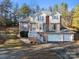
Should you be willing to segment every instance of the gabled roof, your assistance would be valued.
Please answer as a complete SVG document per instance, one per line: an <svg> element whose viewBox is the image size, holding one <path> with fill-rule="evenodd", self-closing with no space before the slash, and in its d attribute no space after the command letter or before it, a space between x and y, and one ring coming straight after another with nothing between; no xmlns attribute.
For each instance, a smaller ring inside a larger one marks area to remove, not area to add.
<svg viewBox="0 0 79 59"><path fill-rule="evenodd" d="M26 22L31 21L31 20L36 18L36 16L38 16L42 14L45 14L51 16L57 15L55 14L62 15L58 12L52 12L48 10L44 10L39 12L38 12L34 14L30 14L32 15L26 17L25 19L21 19L20 21Z"/></svg>
<svg viewBox="0 0 79 59"><path fill-rule="evenodd" d="M38 16L44 13L44 14L49 15L53 14L49 11L41 11L36 13L33 15Z"/></svg>
<svg viewBox="0 0 79 59"><path fill-rule="evenodd" d="M27 18L21 19L20 18L19 22L30 22L30 17L25 17Z"/></svg>
<svg viewBox="0 0 79 59"><path fill-rule="evenodd" d="M54 14L62 15L58 12L54 13L56 12L46 11L48 10L44 11L46 10L38 12L32 15L35 16L33 17L38 16L44 13L45 14L51 16L56 15Z"/></svg>

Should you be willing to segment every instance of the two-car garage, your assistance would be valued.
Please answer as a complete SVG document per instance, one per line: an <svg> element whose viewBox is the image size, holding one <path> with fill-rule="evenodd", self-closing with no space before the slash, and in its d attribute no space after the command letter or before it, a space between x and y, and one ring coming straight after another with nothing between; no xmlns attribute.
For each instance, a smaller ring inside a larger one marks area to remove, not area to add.
<svg viewBox="0 0 79 59"><path fill-rule="evenodd" d="M61 41L72 41L73 43L74 39L74 33L69 32L63 33L65 32L61 33L48 33L48 41L56 41L54 42Z"/></svg>

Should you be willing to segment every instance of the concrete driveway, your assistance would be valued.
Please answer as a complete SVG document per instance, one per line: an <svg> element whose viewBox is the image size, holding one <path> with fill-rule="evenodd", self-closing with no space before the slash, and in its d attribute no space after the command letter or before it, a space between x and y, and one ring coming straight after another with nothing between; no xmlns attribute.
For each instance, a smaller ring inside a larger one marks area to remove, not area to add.
<svg viewBox="0 0 79 59"><path fill-rule="evenodd" d="M78 59L79 57L79 53L75 51L79 51L79 47L67 46L69 47L56 47L55 48L56 44L55 45L51 44L42 44L40 45L36 45L29 47L27 47L25 46L18 49L12 48L0 48L0 59L53 59L51 58L58 59ZM51 46L52 46L52 47L51 48ZM72 49L72 47L73 47L73 48Z"/></svg>

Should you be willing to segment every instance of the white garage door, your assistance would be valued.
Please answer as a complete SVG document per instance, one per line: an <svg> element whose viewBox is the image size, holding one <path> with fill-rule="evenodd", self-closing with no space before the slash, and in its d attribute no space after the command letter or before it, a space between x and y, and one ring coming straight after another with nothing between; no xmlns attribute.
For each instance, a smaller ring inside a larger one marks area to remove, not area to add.
<svg viewBox="0 0 79 59"><path fill-rule="evenodd" d="M73 41L74 35L72 34L64 34L64 41Z"/></svg>
<svg viewBox="0 0 79 59"><path fill-rule="evenodd" d="M61 34L48 34L48 41L63 41L63 35Z"/></svg>

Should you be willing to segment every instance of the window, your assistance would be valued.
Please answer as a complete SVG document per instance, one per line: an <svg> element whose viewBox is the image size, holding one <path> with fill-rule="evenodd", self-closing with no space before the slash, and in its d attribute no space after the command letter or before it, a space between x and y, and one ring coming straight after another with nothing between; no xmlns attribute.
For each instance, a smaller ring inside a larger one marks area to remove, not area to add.
<svg viewBox="0 0 79 59"><path fill-rule="evenodd" d="M32 24L32 31L35 31L36 29L36 24Z"/></svg>
<svg viewBox="0 0 79 59"><path fill-rule="evenodd" d="M43 28L43 25L41 23L40 25L40 30L44 29Z"/></svg>
<svg viewBox="0 0 79 59"><path fill-rule="evenodd" d="M54 24L54 30L56 30L56 24Z"/></svg>
<svg viewBox="0 0 79 59"><path fill-rule="evenodd" d="M58 19L58 16L53 16L53 19Z"/></svg>
<svg viewBox="0 0 79 59"><path fill-rule="evenodd" d="M44 19L44 17L42 16L38 16L38 21L43 21Z"/></svg>
<svg viewBox="0 0 79 59"><path fill-rule="evenodd" d="M40 24L39 30L43 31L44 30L43 25L44 24Z"/></svg>
<svg viewBox="0 0 79 59"><path fill-rule="evenodd" d="M38 22L40 20L40 16L38 16Z"/></svg>
<svg viewBox="0 0 79 59"><path fill-rule="evenodd" d="M23 24L25 23L21 24L20 23L20 27L21 31L28 31L29 29L28 24Z"/></svg>
<svg viewBox="0 0 79 59"><path fill-rule="evenodd" d="M42 15L41 18L42 22L44 19L44 17Z"/></svg>

